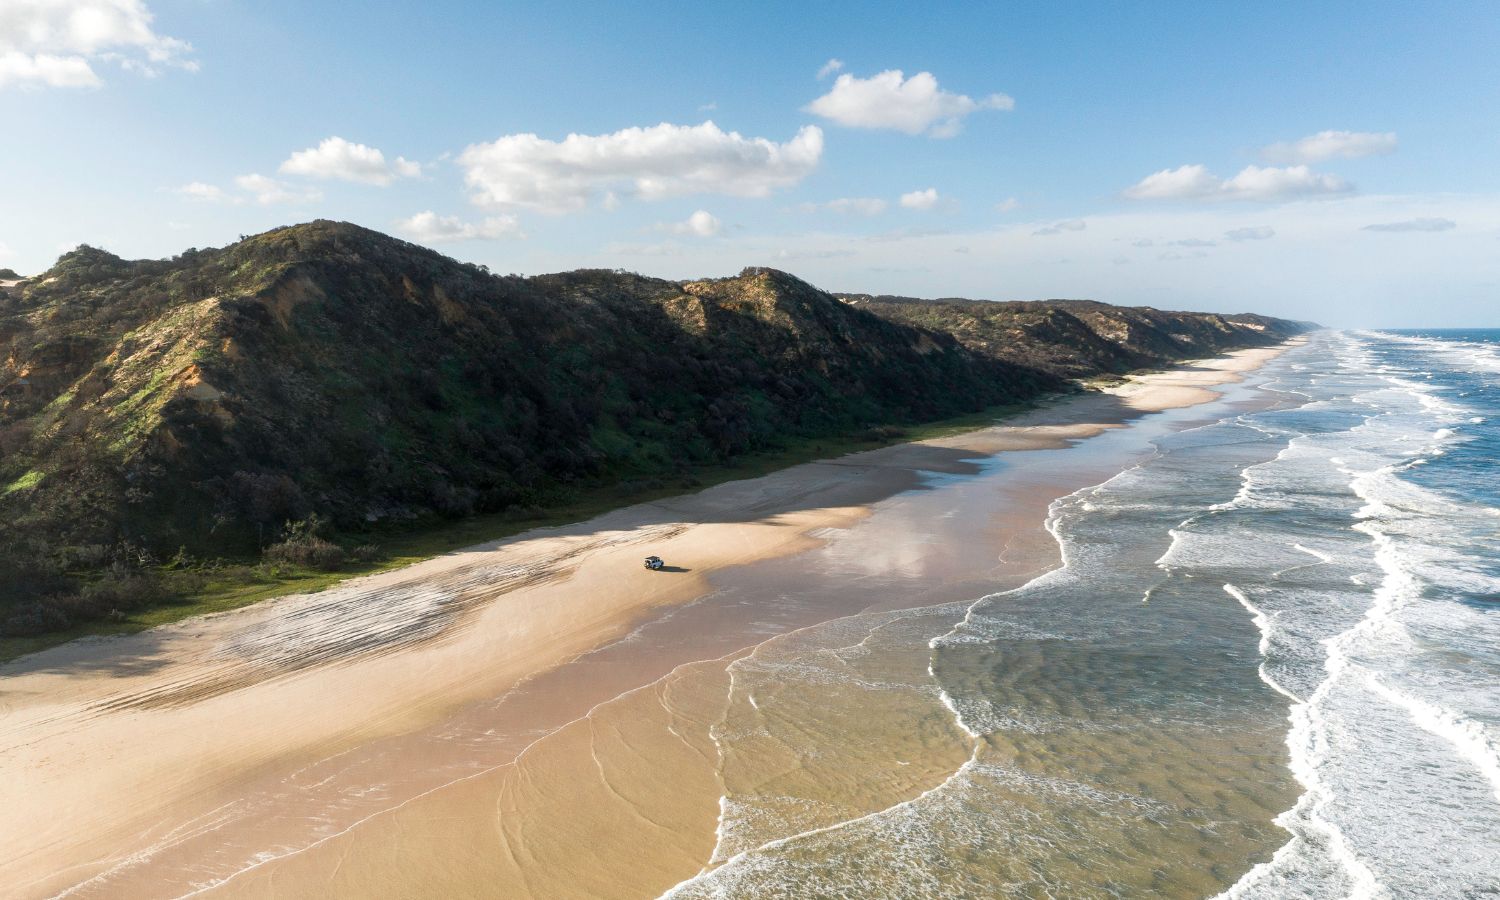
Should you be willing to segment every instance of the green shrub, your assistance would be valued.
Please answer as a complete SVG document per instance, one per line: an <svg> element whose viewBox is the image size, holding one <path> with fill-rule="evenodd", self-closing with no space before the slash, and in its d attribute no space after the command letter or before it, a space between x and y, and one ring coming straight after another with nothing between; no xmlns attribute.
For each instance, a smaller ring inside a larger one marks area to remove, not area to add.
<svg viewBox="0 0 1500 900"><path fill-rule="evenodd" d="M318 535L324 524L323 520L315 513L305 519L286 523L283 540L266 548L263 555L267 561L324 570L334 570L343 565L346 555L342 548Z"/></svg>
<svg viewBox="0 0 1500 900"><path fill-rule="evenodd" d="M362 544L354 548L350 554L351 558L359 562L370 562L376 560L380 554L379 547L374 544Z"/></svg>
<svg viewBox="0 0 1500 900"><path fill-rule="evenodd" d="M54 604L43 601L12 613L0 625L0 633L7 637L31 637L54 631L60 631L70 626L71 620L65 612Z"/></svg>

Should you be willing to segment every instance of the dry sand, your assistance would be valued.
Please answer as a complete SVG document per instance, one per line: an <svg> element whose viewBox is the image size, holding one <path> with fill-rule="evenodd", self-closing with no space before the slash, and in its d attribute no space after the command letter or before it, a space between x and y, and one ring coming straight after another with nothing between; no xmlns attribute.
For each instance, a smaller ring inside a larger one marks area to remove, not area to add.
<svg viewBox="0 0 1500 900"><path fill-rule="evenodd" d="M710 864L722 784L710 730L724 713L726 665L771 636L869 608L863 591L799 605L788 575L766 561L792 558L869 518L873 507L920 486L929 473L968 473L993 453L1065 446L1149 412L1200 404L1283 348L1253 350L1145 376L974 432L845 456L448 554L401 570L121 638L80 640L0 667L0 809L0 883L17 896L177 897L202 892L256 896L637 896L658 894ZM921 569L925 594L899 598L908 606L982 585L1019 583L1054 563L1055 547L1040 526L1050 500L1102 477L1082 466L1076 471L1034 473L1006 482L998 511L970 525L976 540L923 545L911 520L873 518L860 534L859 565L890 571ZM952 768L939 743L901 778L865 791L856 805L900 802ZM710 603L728 584L756 602ZM639 565L649 552L677 565L656 574Z"/></svg>

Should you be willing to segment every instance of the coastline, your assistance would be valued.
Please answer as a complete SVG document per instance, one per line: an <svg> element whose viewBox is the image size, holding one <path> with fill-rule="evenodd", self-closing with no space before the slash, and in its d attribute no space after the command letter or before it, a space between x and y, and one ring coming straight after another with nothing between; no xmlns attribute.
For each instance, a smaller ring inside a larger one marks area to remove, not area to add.
<svg viewBox="0 0 1500 900"><path fill-rule="evenodd" d="M497 848L525 847L545 875L580 834L560 832L553 844L505 831L552 811L595 805L605 787L616 799L590 826L617 835L638 817L672 826L652 833L654 854L627 842L601 842L600 859L570 890L628 894L611 852L659 891L693 875L715 851L716 790L705 770L717 685L729 662L755 646L755 610L672 636L673 656L648 646L601 666L600 651L623 645L644 625L688 609L736 579L773 586L777 563L824 545L826 536L870 521L879 504L913 494L933 472L960 477L1008 451L1062 448L1151 412L1190 407L1219 397L1212 387L1237 380L1286 348L1281 344L1148 375L974 432L877 449L617 510L580 524L524 534L345 583L322 593L288 597L104 642L76 642L27 657L5 667L3 750L17 774L0 792L8 808L30 811L0 826L0 876L29 895L47 896L117 868L76 895L142 896L203 880L187 871L212 848L286 845L289 849L240 870L219 892L263 895L317 882L336 894L399 893L399 879L464 896L466 882L566 895L568 885L537 882L531 864L446 875L441 862L460 848L477 859L504 860ZM1022 581L1056 562L1042 524L1047 504L1096 471L1075 472L1036 475L1013 488L1007 514L984 524L984 539L1006 549L984 575L989 585ZM288 823L306 819L309 789L326 775L340 786L400 783L400 789L350 802L324 834L288 835ZM248 795L267 798L266 815L227 821L214 813ZM950 761L936 758L931 768L885 790L873 804L918 788ZM594 740L600 727L618 739L609 778ZM683 782L672 792L640 790L664 766ZM394 873L380 866L398 852L436 862ZM935 584L957 592L974 573L955 563ZM489 733L476 767L474 745L441 741L448 733ZM645 553L658 553L679 571L650 573L638 565ZM795 614L823 622L847 610L835 604ZM675 747L636 733L638 728L680 735ZM119 869L120 862L149 845L154 855ZM866 599L849 597L849 611L869 608Z"/></svg>

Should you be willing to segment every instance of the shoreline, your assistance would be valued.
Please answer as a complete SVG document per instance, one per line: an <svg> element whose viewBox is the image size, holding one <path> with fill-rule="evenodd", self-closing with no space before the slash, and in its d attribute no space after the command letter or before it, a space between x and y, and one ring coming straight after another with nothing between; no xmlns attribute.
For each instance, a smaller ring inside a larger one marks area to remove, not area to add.
<svg viewBox="0 0 1500 900"><path fill-rule="evenodd" d="M854 437L801 438L779 449L764 451L686 473L693 483L621 491L618 485L606 485L583 493L579 498L522 518L504 513L487 513L410 530L387 533L359 533L352 536L391 549L385 557L370 563L346 563L342 569L329 572L305 568L271 582L229 581L217 589L131 613L123 622L91 621L65 630L29 637L0 637L0 678L7 663L75 641L103 642L196 618L231 612L253 605L336 588L352 581L400 569L483 544L545 535L558 528L577 524L626 508L694 494L726 482L757 478L798 465L986 428L1018 415L1069 400L1076 394L1060 393L1021 403L1003 404L956 417L903 427L901 437L865 439ZM229 561L230 568L251 566L255 560Z"/></svg>
<svg viewBox="0 0 1500 900"><path fill-rule="evenodd" d="M44 796L70 814L4 826L4 880L43 896L118 866L125 848L155 847L154 856L93 886L114 896L146 895L232 835L248 848L278 844L318 777L352 768L349 785L381 782L394 759L432 774L401 784L408 797L376 797L341 810L342 832L314 837L317 849L257 863L222 888L256 894L270 879L329 878L322 851L360 825L404 807L430 823L446 788L531 757L562 761L595 708L636 698L685 666L711 670L741 652L755 620L716 622L728 652L709 657L708 628L688 629L670 645L691 657L664 674L643 669L645 656L601 668L596 659L648 624L681 615L737 579L764 587L776 579L774 561L794 559L869 520L881 503L915 495L933 472L961 478L1007 450L1062 449L1151 412L1188 407L1220 397L1211 387L1239 379L1295 342L1136 377L1119 387L1023 414L994 427L806 464L687 495L628 507L541 535L524 534L341 584L320 593L285 597L112 640L62 645L7 665L2 751L21 772L0 794L22 810ZM1057 486L1040 477L1018 491L1012 521L987 526L1017 552L984 576L1031 577L1046 554L1039 517ZM701 827L683 829L658 867L663 878L703 852ZM267 798L273 813L252 822L217 822L212 812L249 795ZM482 747L486 765L473 766L473 747L448 748L433 737L445 731L500 733ZM647 548L681 571L649 573L638 565ZM358 835L365 851L379 854L384 822ZM511 794L508 819L524 821L530 808ZM667 811L702 826L705 809ZM474 797L455 799L436 819L464 820L450 814ZM571 667L590 672L571 681L548 676ZM370 756L388 757L385 771Z"/></svg>

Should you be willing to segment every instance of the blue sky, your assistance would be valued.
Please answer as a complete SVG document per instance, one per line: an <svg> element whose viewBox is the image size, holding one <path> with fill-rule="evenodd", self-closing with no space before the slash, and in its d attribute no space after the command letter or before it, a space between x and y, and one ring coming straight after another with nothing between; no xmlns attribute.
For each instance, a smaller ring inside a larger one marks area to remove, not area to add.
<svg viewBox="0 0 1500 900"><path fill-rule="evenodd" d="M160 257L313 217L349 219L509 273L610 266L673 278L729 274L746 265L777 265L831 290L1002 298L1083 297L1163 307L1259 311L1365 326L1500 324L1500 11L1492 4L940 4L434 3L359 7L231 0L0 0L0 117L13 128L0 146L0 265L35 273L81 241L132 257Z"/></svg>

